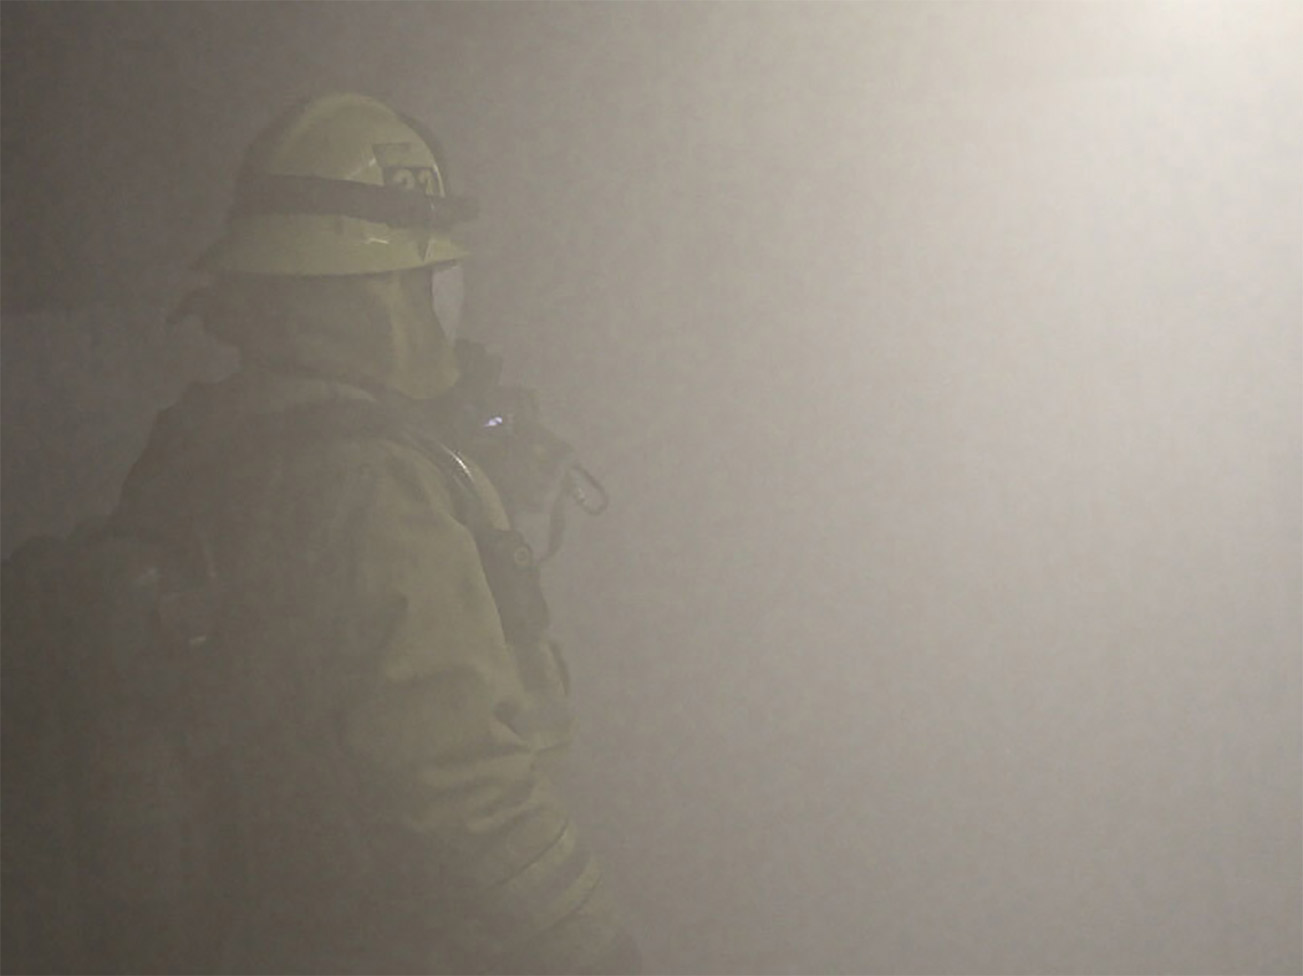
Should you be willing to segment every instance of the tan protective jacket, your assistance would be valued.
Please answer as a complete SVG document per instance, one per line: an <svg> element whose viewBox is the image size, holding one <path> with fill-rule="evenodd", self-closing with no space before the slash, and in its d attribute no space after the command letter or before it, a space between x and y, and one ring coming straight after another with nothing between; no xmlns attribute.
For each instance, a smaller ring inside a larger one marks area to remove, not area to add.
<svg viewBox="0 0 1303 976"><path fill-rule="evenodd" d="M278 418L306 405L372 396L360 383L429 396L444 391L456 374L447 342L401 335L427 328L393 275L351 279L349 301L296 298L289 306L304 313L213 329L243 344L247 364L223 382L197 385L160 417L147 449L123 488L123 506L180 528L211 564L222 591L211 675L194 711L196 754L228 763L243 874L223 966L241 972L581 972L631 968L637 956L605 901L597 869L542 768L542 757L569 740L564 665L550 640L526 648L507 645L473 534L461 519L450 479L428 454L397 438L360 436L268 437ZM471 466L485 512L501 527L506 519L490 484ZM348 333L338 314L367 310L371 345ZM347 357L332 348L332 336L347 336Z"/></svg>

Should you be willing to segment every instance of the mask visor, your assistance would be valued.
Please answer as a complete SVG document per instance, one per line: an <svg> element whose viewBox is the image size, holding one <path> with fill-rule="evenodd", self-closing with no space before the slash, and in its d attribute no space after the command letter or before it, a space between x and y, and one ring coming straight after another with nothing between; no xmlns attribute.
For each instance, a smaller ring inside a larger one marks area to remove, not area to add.
<svg viewBox="0 0 1303 976"><path fill-rule="evenodd" d="M451 342L456 340L460 332L465 293L463 267L459 261L435 266L431 273L431 302L434 313L447 338Z"/></svg>

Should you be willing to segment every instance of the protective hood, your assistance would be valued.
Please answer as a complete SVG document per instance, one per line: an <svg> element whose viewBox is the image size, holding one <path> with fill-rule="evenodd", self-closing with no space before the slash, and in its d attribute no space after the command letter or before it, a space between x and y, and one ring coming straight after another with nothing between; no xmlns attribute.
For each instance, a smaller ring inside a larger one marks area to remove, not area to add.
<svg viewBox="0 0 1303 976"><path fill-rule="evenodd" d="M237 347L245 358L269 365L390 390L415 399L431 399L448 391L459 377L453 346L437 318L431 304L429 267L407 271L334 277L224 276L190 304L214 336Z"/></svg>

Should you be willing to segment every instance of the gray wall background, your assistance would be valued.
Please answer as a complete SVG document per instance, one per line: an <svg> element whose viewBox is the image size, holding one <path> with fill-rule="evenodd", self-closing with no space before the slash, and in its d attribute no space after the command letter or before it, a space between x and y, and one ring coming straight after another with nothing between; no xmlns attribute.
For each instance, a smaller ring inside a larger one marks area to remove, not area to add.
<svg viewBox="0 0 1303 976"><path fill-rule="evenodd" d="M482 199L483 217L468 234L475 335L496 344L609 486L615 503L604 519L575 522L549 582L575 673L583 731L570 782L580 820L604 856L655 973L1295 973L1303 971L1302 669L1303 163L1303 16L1294 4L27 4L0 6L3 258L3 549L109 506L154 413L191 381L230 369L230 357L190 327L167 329L161 319L190 281L185 265L219 229L242 147L289 100L324 89L363 89L425 118L448 144L460 186Z"/></svg>

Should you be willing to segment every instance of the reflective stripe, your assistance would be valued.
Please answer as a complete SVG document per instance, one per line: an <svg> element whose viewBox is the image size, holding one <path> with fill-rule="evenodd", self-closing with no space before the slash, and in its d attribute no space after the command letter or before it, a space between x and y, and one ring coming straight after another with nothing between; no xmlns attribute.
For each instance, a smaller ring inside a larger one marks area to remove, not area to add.
<svg viewBox="0 0 1303 976"><path fill-rule="evenodd" d="M471 198L429 195L417 189L405 190L392 185L378 186L352 180L310 176L265 173L248 177L238 184L232 216L301 214L352 217L396 227L428 227L443 229L474 218L478 208Z"/></svg>
<svg viewBox="0 0 1303 976"><path fill-rule="evenodd" d="M560 837L541 855L517 875L483 895L487 911L517 937L529 937L554 925L579 908L588 900L600 877L597 863L588 850L579 844L574 827L567 824Z"/></svg>
<svg viewBox="0 0 1303 976"><path fill-rule="evenodd" d="M469 958L496 958L515 950L583 908L591 898L601 878L596 860L579 844L574 830L568 823L557 839L536 859L507 881L483 890L474 896L456 927L456 941Z"/></svg>
<svg viewBox="0 0 1303 976"><path fill-rule="evenodd" d="M511 717L509 724L512 730L528 741L535 750L541 753L568 747L572 739L573 717L569 704L563 699L544 698L538 693L532 693L535 704Z"/></svg>

